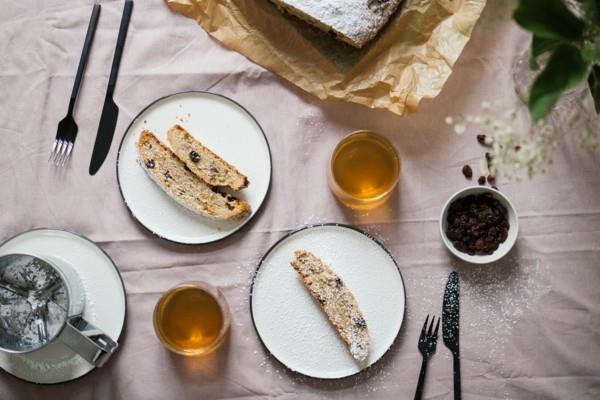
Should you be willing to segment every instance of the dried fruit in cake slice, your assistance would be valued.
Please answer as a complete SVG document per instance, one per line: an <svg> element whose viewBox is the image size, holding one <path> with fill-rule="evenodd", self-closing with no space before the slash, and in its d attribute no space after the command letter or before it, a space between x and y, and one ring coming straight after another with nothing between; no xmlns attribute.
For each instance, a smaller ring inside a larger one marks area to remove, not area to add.
<svg viewBox="0 0 600 400"><path fill-rule="evenodd" d="M330 321L335 327L347 345L353 357L361 363L367 360L369 349L369 336L366 322L352 293L337 274L317 256L304 250L295 251L295 257L291 264L294 269L300 274L304 284L311 294L319 303Z"/></svg>
<svg viewBox="0 0 600 400"><path fill-rule="evenodd" d="M145 130L140 134L137 149L140 163L152 180L166 193L181 205L199 215L217 220L239 220L251 213L249 204L230 195L221 192L207 184L190 171L182 161L168 148L161 143L152 132Z"/></svg>
<svg viewBox="0 0 600 400"><path fill-rule="evenodd" d="M240 172L232 165L207 148L180 125L175 125L168 130L167 137L169 142L174 152L187 166L196 175L210 185L228 187L235 191L242 189L248 186L249 182L247 177Z"/></svg>

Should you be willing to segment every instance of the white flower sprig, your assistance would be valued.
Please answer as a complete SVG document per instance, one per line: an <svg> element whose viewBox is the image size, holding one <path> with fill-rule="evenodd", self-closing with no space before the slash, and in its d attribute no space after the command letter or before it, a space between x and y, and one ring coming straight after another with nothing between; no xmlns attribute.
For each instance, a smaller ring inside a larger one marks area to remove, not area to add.
<svg viewBox="0 0 600 400"><path fill-rule="evenodd" d="M586 121L579 107L556 109L547 117L537 123L532 122L526 109L514 107L508 108L500 102L496 101L492 103L485 101L481 104L481 109L478 115L467 115L464 119L448 116L445 121L448 125L453 126L454 133L460 135L467 131L468 126L476 127L479 134L485 135L484 143L489 149L490 156L489 165L489 171L492 176L499 174L509 179L520 180L526 176L530 178L537 174L546 172L548 166L552 164L554 153L567 131L580 130L580 146L590 150L600 150L600 140L598 130L593 128L592 123L598 121Z"/></svg>

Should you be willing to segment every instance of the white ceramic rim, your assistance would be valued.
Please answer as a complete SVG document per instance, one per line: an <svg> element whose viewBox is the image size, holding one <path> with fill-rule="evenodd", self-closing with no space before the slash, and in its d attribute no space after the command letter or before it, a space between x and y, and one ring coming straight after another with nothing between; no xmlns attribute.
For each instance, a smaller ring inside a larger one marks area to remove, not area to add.
<svg viewBox="0 0 600 400"><path fill-rule="evenodd" d="M270 193L273 173L273 165L272 154L269 141L262 126L250 111L238 102L227 96L217 93L199 90L189 90L172 93L155 99L142 109L132 120L126 129L121 139L118 150L116 164L116 169L117 183L122 200L133 219L147 231L161 239L174 243L185 245L198 245L214 243L225 239L240 231L247 225L262 211L264 204ZM149 227L138 217L128 201L122 187L119 167L121 160L121 153L126 140L131 133L131 130L134 125L146 111L158 103L173 97L190 94L206 95L213 96L228 101L246 113L254 122L262 134L265 142L269 158L269 172L267 188L259 204L253 212L233 229L226 234L217 238L207 240L203 239L192 241L177 240Z"/></svg>
<svg viewBox="0 0 600 400"><path fill-rule="evenodd" d="M354 226L342 223L328 222L308 225L292 231L288 233L276 241L264 254L259 262L252 278L249 297L250 307L250 315L255 332L263 347L271 357L290 371L297 374L313 379L327 381L343 380L360 374L371 369L380 362L386 356L397 341L405 324L407 316L407 303L406 286L403 275L397 262L393 255L381 241L372 235ZM372 241L382 249L391 260L397 270L403 290L403 301L402 318L393 340L381 355L369 365L362 368L358 371L348 375L332 377L327 377L310 374L298 371L290 367L282 360L272 353L260 333L256 323L253 306L253 300L256 281L259 273L266 259L282 244L288 239L297 234L316 228L322 228L324 227L335 227L347 229L359 233Z"/></svg>
<svg viewBox="0 0 600 400"><path fill-rule="evenodd" d="M510 200L502 193L495 189L484 186L469 186L456 192L447 200L442 209L439 219L439 229L442 240L447 249L458 258L464 261L474 264L488 264L499 260L510 252L517 240L519 229L519 220L517 212ZM510 226L508 236L505 242L501 243L498 249L492 255L470 255L457 250L447 237L445 232L447 224L446 218L450 204L457 199L472 194L481 194L483 193L489 193L503 205L507 209Z"/></svg>

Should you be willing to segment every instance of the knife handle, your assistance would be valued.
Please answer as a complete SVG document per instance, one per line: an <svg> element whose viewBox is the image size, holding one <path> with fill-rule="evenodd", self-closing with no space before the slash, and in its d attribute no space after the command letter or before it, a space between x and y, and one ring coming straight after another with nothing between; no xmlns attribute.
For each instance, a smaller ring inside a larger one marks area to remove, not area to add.
<svg viewBox="0 0 600 400"><path fill-rule="evenodd" d="M461 379L460 364L460 360L458 352L453 354L453 369L454 391L454 400L461 400Z"/></svg>
<svg viewBox="0 0 600 400"><path fill-rule="evenodd" d="M133 7L133 0L126 0L119 30L116 47L113 59L109 80L107 93L111 96L114 92L121 58L123 51L128 28Z"/></svg>
<svg viewBox="0 0 600 400"><path fill-rule="evenodd" d="M78 94L82 79L84 70L88 60L90 48L93 41L99 17L101 8L100 4L94 4L85 39L73 87L69 104L68 113L71 114L74 108L76 99Z"/></svg>

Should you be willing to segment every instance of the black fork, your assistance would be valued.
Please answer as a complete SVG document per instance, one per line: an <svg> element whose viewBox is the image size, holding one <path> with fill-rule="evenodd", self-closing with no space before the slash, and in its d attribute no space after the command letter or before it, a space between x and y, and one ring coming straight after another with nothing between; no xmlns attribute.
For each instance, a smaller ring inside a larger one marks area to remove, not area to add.
<svg viewBox="0 0 600 400"><path fill-rule="evenodd" d="M99 4L94 4L80 60L75 79L69 103L67 115L59 123L55 140L53 143L50 157L48 161L58 166L64 165L70 158L77 135L78 127L73 117L73 113L77 96L79 91L84 71L95 32L101 7Z"/></svg>
<svg viewBox="0 0 600 400"><path fill-rule="evenodd" d="M428 360L435 353L436 349L440 318L438 318L437 323L434 330L433 326L435 322L435 315L432 319L428 329L427 328L429 318L429 314L427 316L421 332L418 344L418 348L423 358L417 387L414 399L418 400L422 398L425 374Z"/></svg>

